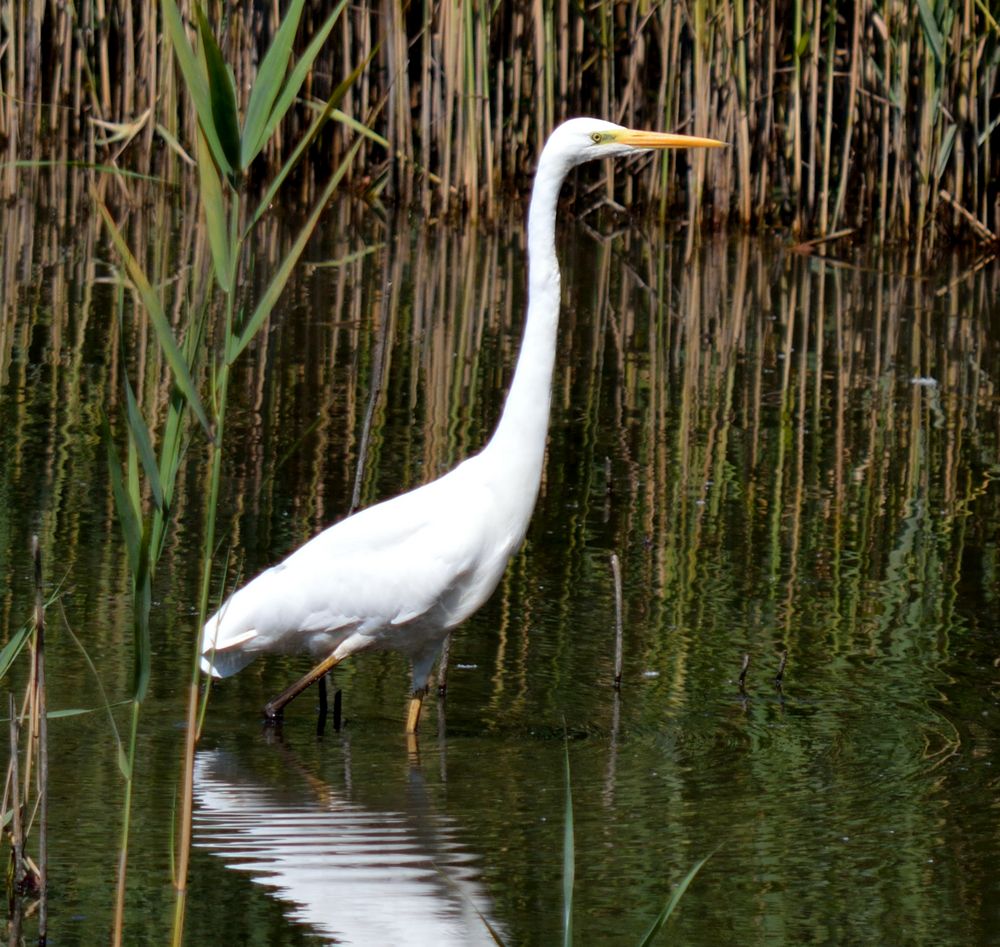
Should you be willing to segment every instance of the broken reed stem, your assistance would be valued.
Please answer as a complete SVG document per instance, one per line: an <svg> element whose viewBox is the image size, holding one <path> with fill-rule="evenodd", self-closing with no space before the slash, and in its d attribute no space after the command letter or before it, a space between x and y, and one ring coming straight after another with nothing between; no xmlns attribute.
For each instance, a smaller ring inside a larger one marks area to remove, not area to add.
<svg viewBox="0 0 1000 947"><path fill-rule="evenodd" d="M8 694L10 759L8 770L7 797L10 801L11 821L10 837L13 853L14 869L9 892L9 910L13 914L19 886L24 878L24 865L23 850L24 846L22 812L20 801L19 732L19 719L13 694Z"/></svg>
<svg viewBox="0 0 1000 947"><path fill-rule="evenodd" d="M42 568L40 548L37 534L32 541L35 587L34 642L33 650L35 698L34 703L37 724L37 787L39 803L38 868L39 903L39 943L44 944L47 938L47 826L48 820L47 797L48 769L47 740L47 710L44 653L44 603L42 589Z"/></svg>
<svg viewBox="0 0 1000 947"><path fill-rule="evenodd" d="M956 212L972 229L981 240L988 243L995 243L1000 242L1000 236L988 228L954 198L947 190L941 189L938 196L951 206Z"/></svg>
<svg viewBox="0 0 1000 947"><path fill-rule="evenodd" d="M612 552L610 560L614 586L615 602L615 664L614 687L617 692L620 688L623 671L623 628L622 585L620 563L618 555Z"/></svg>

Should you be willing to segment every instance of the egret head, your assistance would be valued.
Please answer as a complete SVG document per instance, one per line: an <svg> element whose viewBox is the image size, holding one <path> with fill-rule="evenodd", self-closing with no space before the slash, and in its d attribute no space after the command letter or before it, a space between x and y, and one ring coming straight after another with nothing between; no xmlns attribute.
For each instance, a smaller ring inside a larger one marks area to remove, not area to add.
<svg viewBox="0 0 1000 947"><path fill-rule="evenodd" d="M676 134L634 130L597 118L575 118L566 121L553 131L546 145L546 151L552 149L571 167L592 160L645 152L656 149L679 148L710 148L723 147L724 143L712 139Z"/></svg>

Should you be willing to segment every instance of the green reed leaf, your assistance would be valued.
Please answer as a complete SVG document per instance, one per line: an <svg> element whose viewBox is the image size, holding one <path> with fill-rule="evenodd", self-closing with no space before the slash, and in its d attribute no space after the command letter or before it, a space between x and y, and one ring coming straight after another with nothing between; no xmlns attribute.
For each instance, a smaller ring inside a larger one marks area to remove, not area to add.
<svg viewBox="0 0 1000 947"><path fill-rule="evenodd" d="M5 676L30 637L31 631L31 625L26 625L12 635L0 652L0 680Z"/></svg>
<svg viewBox="0 0 1000 947"><path fill-rule="evenodd" d="M122 743L118 741L117 746L117 762L120 770L123 776L126 780L131 780L132 764L128 756Z"/></svg>
<svg viewBox="0 0 1000 947"><path fill-rule="evenodd" d="M117 515L125 542L131 574L135 576L139 569L139 560L141 553L141 538L140 511L134 507L123 478L121 461L114 443L107 417L102 410L101 419L101 437L105 444Z"/></svg>
<svg viewBox="0 0 1000 947"><path fill-rule="evenodd" d="M242 170L240 159L240 133L234 83L201 4L197 4L195 8L207 76L213 121L225 157L234 172Z"/></svg>
<svg viewBox="0 0 1000 947"><path fill-rule="evenodd" d="M795 50L795 57L800 58L804 56L809 46L811 38L811 32L806 29L801 35Z"/></svg>
<svg viewBox="0 0 1000 947"><path fill-rule="evenodd" d="M254 226L272 202L277 191L288 175L294 168L309 145L314 139L327 120L337 111L336 106L343 98L347 91L378 51L380 44L376 44L372 51L358 67L342 82L338 85L329 99L313 120L313 122L292 153L268 187L247 228L247 233Z"/></svg>
<svg viewBox="0 0 1000 947"><path fill-rule="evenodd" d="M114 244L124 263L130 279L138 292L153 325L162 350L172 371L174 382L187 400L207 434L211 437L210 424L199 397L186 360L179 349L171 327L158 298L141 267L133 255L105 205L95 197L98 208Z"/></svg>
<svg viewBox="0 0 1000 947"><path fill-rule="evenodd" d="M258 151L271 136L277 125L287 112L298 93L310 70L315 59L326 40L340 14L346 5L347 0L341 0L337 5L296 63L270 113L260 140Z"/></svg>
<svg viewBox="0 0 1000 947"><path fill-rule="evenodd" d="M294 41L305 0L292 0L268 50L262 61L252 88L245 118L241 146L241 165L247 168L266 143L264 131L288 69Z"/></svg>
<svg viewBox="0 0 1000 947"><path fill-rule="evenodd" d="M654 920L640 942L640 947L648 947L676 908L687 889L695 877L714 852L712 852L694 865L674 891L664 907Z"/></svg>
<svg viewBox="0 0 1000 947"><path fill-rule="evenodd" d="M227 346L227 362L231 364L246 347L257 333L273 309L308 241L326 205L357 153L363 141L359 138L350 149L341 164L328 182L310 215L259 301L254 311L238 336L230 340Z"/></svg>
<svg viewBox="0 0 1000 947"><path fill-rule="evenodd" d="M227 218L221 182L210 154L210 150L203 134L198 132L198 157L197 164L199 173L201 202L204 212L215 273L220 287L227 295L232 292L234 277L233 261L236 249L232 245L227 224Z"/></svg>
<svg viewBox="0 0 1000 947"><path fill-rule="evenodd" d="M215 126L211 97L205 70L199 62L190 44L175 0L163 0L162 5L164 24L174 50L188 93L194 103L199 122L220 170L227 175L232 174L232 167L229 162Z"/></svg>
<svg viewBox="0 0 1000 947"><path fill-rule="evenodd" d="M163 508L163 493L156 456L149 433L149 429L135 396L127 375L124 379L126 395L127 416L131 441L133 442L147 477L156 507Z"/></svg>

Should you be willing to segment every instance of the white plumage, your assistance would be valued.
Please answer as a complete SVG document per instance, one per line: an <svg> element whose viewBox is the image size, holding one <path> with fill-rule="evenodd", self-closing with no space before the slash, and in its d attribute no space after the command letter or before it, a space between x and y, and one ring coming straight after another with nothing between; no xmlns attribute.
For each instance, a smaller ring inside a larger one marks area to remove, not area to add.
<svg viewBox="0 0 1000 947"><path fill-rule="evenodd" d="M494 591L507 563L522 542L538 492L546 442L560 298L559 268L555 250L555 214L560 187L570 169L584 161L658 148L718 146L712 140L629 130L597 119L569 119L552 133L539 159L528 216L529 299L523 340L514 377L497 430L484 449L438 480L354 514L332 526L234 593L204 626L202 669L218 678L234 674L261 653L308 651L325 662L265 708L272 717L307 684L350 655L370 649L398 651L412 662L414 698L407 730L415 730L421 697L432 666L449 631L478 609Z"/></svg>

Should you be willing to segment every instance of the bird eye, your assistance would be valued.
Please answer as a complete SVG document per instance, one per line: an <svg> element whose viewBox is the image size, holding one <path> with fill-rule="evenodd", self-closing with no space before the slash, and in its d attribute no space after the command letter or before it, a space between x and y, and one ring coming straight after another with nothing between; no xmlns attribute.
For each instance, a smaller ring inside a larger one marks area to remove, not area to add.
<svg viewBox="0 0 1000 947"><path fill-rule="evenodd" d="M602 133L598 131L594 131L590 136L593 142L597 144L601 143L603 139Z"/></svg>

